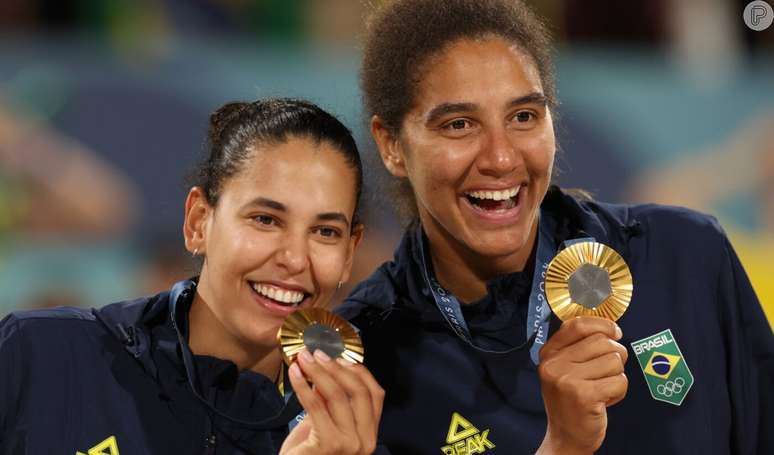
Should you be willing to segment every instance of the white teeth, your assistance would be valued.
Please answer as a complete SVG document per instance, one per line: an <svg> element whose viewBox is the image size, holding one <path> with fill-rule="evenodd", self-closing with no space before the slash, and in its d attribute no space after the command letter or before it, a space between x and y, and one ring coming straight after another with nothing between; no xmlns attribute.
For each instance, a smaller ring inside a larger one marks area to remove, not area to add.
<svg viewBox="0 0 774 455"><path fill-rule="evenodd" d="M299 304L304 298L304 293L296 291L281 289L271 285L259 284L253 284L253 289L258 293L271 299L284 303Z"/></svg>
<svg viewBox="0 0 774 455"><path fill-rule="evenodd" d="M522 186L518 186L513 188L505 190L497 191L475 191L467 192L466 194L473 197L477 199L488 199L498 201L510 199L518 194L521 187Z"/></svg>

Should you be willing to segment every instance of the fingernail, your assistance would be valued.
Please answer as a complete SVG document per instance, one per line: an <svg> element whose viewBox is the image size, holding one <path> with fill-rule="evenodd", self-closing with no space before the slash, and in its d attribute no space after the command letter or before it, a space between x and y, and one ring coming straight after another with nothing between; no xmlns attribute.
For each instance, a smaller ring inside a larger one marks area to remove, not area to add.
<svg viewBox="0 0 774 455"><path fill-rule="evenodd" d="M300 356L301 360L307 363L314 363L314 359L312 355L305 349L299 353L299 358Z"/></svg>
<svg viewBox="0 0 774 455"><path fill-rule="evenodd" d="M303 377L299 367L296 363L292 363L288 370L288 374L296 379L302 379Z"/></svg>
<svg viewBox="0 0 774 455"><path fill-rule="evenodd" d="M341 357L337 359L337 362L341 365L346 367L350 367L355 365L355 363L347 359Z"/></svg>
<svg viewBox="0 0 774 455"><path fill-rule="evenodd" d="M314 355L317 359L323 362L329 362L331 359L325 352L320 349L316 349L318 350L315 350Z"/></svg>
<svg viewBox="0 0 774 455"><path fill-rule="evenodd" d="M621 328L616 323L615 328L615 338L616 340L620 340L621 339L623 334Z"/></svg>

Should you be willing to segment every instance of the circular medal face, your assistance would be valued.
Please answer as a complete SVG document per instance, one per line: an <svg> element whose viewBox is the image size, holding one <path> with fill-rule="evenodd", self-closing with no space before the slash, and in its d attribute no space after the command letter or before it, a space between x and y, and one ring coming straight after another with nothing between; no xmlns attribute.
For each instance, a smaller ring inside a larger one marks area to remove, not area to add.
<svg viewBox="0 0 774 455"><path fill-rule="evenodd" d="M633 280L627 264L615 250L603 244L589 241L576 243L563 250L549 263L545 278L545 291L548 302L553 312L563 321L579 316L597 316L616 322L627 309L633 293Z"/></svg>
<svg viewBox="0 0 774 455"><path fill-rule="evenodd" d="M320 308L307 308L293 313L286 318L277 335L283 359L287 365L291 364L299 352L305 347L311 354L320 349L333 359L340 357L355 363L362 363L364 358L364 349L361 341L353 326L347 321L328 311Z"/></svg>

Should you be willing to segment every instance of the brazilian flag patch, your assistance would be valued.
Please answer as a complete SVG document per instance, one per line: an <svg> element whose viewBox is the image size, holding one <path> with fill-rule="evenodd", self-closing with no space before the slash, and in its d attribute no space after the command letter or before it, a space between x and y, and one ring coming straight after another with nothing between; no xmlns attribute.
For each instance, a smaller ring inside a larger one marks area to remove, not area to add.
<svg viewBox="0 0 774 455"><path fill-rule="evenodd" d="M667 329L656 334L631 343L639 364L643 372L651 394L654 399L679 406L682 402L693 384L694 379L670 329Z"/></svg>

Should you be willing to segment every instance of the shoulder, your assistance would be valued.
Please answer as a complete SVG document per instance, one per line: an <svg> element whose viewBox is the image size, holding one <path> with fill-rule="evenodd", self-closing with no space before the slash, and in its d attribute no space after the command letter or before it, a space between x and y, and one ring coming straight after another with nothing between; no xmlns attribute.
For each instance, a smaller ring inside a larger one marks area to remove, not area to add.
<svg viewBox="0 0 774 455"><path fill-rule="evenodd" d="M113 333L111 322L131 323L139 318L152 300L148 297L135 300L113 303L99 309L94 309L67 307L48 309L20 311L11 313L0 321L0 344L16 341L23 343L27 348L40 348L42 352L48 349L56 350L55 347L61 345L75 346L90 343L100 336Z"/></svg>
<svg viewBox="0 0 774 455"><path fill-rule="evenodd" d="M582 200L577 203L582 209L582 213L587 217L596 217L599 222L611 227L631 224L636 221L644 224L647 228L662 229L667 228L676 233L685 231L690 232L705 232L710 235L722 235L723 231L715 217L695 210L683 207L648 203L644 204L628 204L612 203L589 200Z"/></svg>
<svg viewBox="0 0 774 455"><path fill-rule="evenodd" d="M638 233L645 239L647 245L664 250L671 249L673 253L689 253L708 259L712 257L717 260L725 251L725 247L728 242L726 235L717 219L713 216L690 209L682 207L652 204L644 204L627 206L629 218L638 224Z"/></svg>
<svg viewBox="0 0 774 455"><path fill-rule="evenodd" d="M28 333L35 332L37 328L48 329L55 327L65 328L70 327L96 325L96 319L92 311L87 309L68 307L60 307L60 308L12 312L0 321L0 342L11 336L17 336Z"/></svg>
<svg viewBox="0 0 774 455"><path fill-rule="evenodd" d="M416 225L412 225L405 231L399 244L395 249L393 259L384 263L375 270L371 276L359 283L337 310L343 316L351 319L359 314L364 310L382 312L391 309L401 296L411 296L416 285L417 256L419 255L419 248L416 244L420 227Z"/></svg>
<svg viewBox="0 0 774 455"><path fill-rule="evenodd" d="M644 223L650 228L660 230L668 230L675 233L681 233L685 232L694 234L698 233L713 236L724 236L723 230L715 217L698 211L683 207L653 204L629 205L628 209L631 216Z"/></svg>
<svg viewBox="0 0 774 455"><path fill-rule="evenodd" d="M695 246L711 246L720 247L726 239L726 235L718 221L714 216L683 207L655 204L619 204L594 201L580 201L579 205L585 218L594 218L596 222L601 224L606 232L622 231L628 237L642 236L646 239L656 240L670 244L679 244L686 247Z"/></svg>
<svg viewBox="0 0 774 455"><path fill-rule="evenodd" d="M395 302L398 291L395 285L395 277L394 273L395 265L392 260L383 264L370 276L355 287L351 293L345 300L336 310L336 312L347 319L352 320L360 318L368 314L379 312L389 311Z"/></svg>
<svg viewBox="0 0 774 455"><path fill-rule="evenodd" d="M597 201L570 194L554 186L547 195L545 206L561 223L574 227L568 229L571 237L585 234L612 247L628 260L645 264L661 263L666 267L680 267L694 270L698 264L704 272L711 272L724 263L729 247L729 243L725 233L714 216L683 207L655 204L620 204Z"/></svg>
<svg viewBox="0 0 774 455"><path fill-rule="evenodd" d="M720 243L726 236L717 220L712 216L682 207L654 204L626 204L602 202L554 186L549 189L542 206L558 220L560 225L567 226L570 235L576 235L580 231L614 247L623 247L634 237L680 242L686 243L711 241Z"/></svg>
<svg viewBox="0 0 774 455"><path fill-rule="evenodd" d="M81 353L86 357L92 357L94 353L99 351L99 341L105 333L89 310L74 308L58 308L52 309L14 312L6 316L0 323L0 364L15 364L12 375L16 379L24 378L43 367L55 369L64 367L70 363L75 352Z"/></svg>

